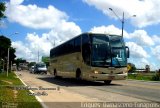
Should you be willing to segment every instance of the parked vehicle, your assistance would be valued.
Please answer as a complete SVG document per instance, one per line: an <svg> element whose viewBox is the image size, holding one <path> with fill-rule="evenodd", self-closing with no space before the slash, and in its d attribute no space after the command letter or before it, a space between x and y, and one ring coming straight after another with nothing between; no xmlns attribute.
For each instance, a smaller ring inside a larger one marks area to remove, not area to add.
<svg viewBox="0 0 160 108"><path fill-rule="evenodd" d="M30 71L30 73L34 73L34 66L31 66Z"/></svg>
<svg viewBox="0 0 160 108"><path fill-rule="evenodd" d="M42 63L37 63L34 67L34 73L43 74L47 74L47 69L46 64Z"/></svg>

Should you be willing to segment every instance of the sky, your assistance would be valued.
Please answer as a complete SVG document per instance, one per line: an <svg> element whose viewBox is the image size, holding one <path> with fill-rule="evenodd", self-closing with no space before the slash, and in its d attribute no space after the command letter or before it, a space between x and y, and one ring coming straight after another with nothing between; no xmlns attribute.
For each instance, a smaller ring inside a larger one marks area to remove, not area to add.
<svg viewBox="0 0 160 108"><path fill-rule="evenodd" d="M25 59L29 61L38 61L38 51L40 56L49 56L50 49L70 39L75 36L84 32L103 33L122 35L122 17L124 12L124 39L127 45L130 49L130 57L127 61L135 64L137 68L145 68L145 65L150 65L151 70L156 70L160 68L160 34L159 30L160 26L160 0L0 0L1 1L6 3L7 10L6 8L5 14L7 18L0 21L0 33L6 36L11 39L12 43L12 47L16 48L16 54L17 58L21 58ZM108 9L112 7L112 11Z"/></svg>

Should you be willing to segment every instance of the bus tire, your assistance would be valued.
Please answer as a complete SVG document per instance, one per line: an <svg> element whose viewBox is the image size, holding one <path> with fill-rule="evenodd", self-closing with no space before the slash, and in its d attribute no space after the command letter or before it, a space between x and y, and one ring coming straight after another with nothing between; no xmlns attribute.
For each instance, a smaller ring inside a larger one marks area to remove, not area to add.
<svg viewBox="0 0 160 108"><path fill-rule="evenodd" d="M82 70L78 69L76 71L76 78L77 80L81 80L82 79L81 76L81 71Z"/></svg>
<svg viewBox="0 0 160 108"><path fill-rule="evenodd" d="M55 78L59 77L57 76L57 72L55 68L54 71L54 78Z"/></svg>
<svg viewBox="0 0 160 108"><path fill-rule="evenodd" d="M106 80L103 82L107 85L111 84L111 81L113 80Z"/></svg>

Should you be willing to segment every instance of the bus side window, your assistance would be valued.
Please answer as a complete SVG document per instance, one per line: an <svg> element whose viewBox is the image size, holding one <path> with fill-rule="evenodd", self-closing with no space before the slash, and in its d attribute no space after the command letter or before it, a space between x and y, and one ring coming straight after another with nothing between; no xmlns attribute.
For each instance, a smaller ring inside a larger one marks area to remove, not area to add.
<svg viewBox="0 0 160 108"><path fill-rule="evenodd" d="M70 40L67 45L68 54L75 52L74 51L74 40Z"/></svg>
<svg viewBox="0 0 160 108"><path fill-rule="evenodd" d="M90 40L88 35L87 34L83 34L82 37L82 55L85 63L89 65L90 65L90 52L91 54L90 47Z"/></svg>
<svg viewBox="0 0 160 108"><path fill-rule="evenodd" d="M76 38L75 39L75 45L74 49L75 47L74 51L76 52L80 52L81 50L81 45L80 47L81 43L81 37L80 36Z"/></svg>

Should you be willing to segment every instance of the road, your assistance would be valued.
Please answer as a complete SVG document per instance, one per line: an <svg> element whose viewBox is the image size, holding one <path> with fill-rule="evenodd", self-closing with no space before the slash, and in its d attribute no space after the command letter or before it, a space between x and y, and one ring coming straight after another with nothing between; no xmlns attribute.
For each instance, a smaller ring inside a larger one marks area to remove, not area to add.
<svg viewBox="0 0 160 108"><path fill-rule="evenodd" d="M17 75L29 86L33 88L39 87L44 88L43 91L47 92L47 96L38 96L42 101L43 102L160 102L160 83L158 82L153 82L137 81L131 80L113 81L110 85L106 85L102 82L79 81L77 81L74 79L54 79L53 76L49 75L43 75L31 74L27 71L19 71L21 72L17 72ZM36 93L37 92L42 92L42 90L32 90ZM44 103L49 107L50 107L49 103ZM44 90L45 88L48 89L52 89L52 90ZM58 107L62 108L62 105ZM54 91L53 88L55 89Z"/></svg>

